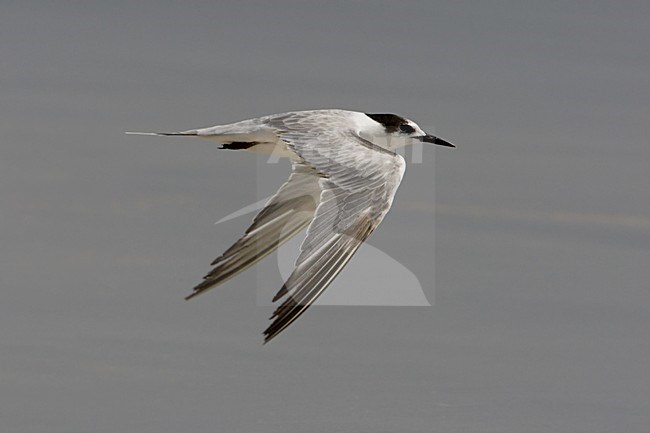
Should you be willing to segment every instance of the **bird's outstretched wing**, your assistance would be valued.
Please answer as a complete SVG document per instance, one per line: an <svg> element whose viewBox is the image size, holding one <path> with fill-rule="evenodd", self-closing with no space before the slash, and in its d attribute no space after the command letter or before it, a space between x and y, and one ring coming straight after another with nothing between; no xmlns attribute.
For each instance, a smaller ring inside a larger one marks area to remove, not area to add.
<svg viewBox="0 0 650 433"><path fill-rule="evenodd" d="M280 136L297 155L322 176L318 181L321 191L317 208L302 245L295 269L273 300L288 296L271 317L274 321L264 332L266 342L270 341L300 316L330 284L361 245L378 225L389 210L405 169L405 161L401 156L377 146L359 136L345 125L337 125L337 118L321 119L318 124L310 117L295 113L272 119L271 123L279 132Z"/></svg>
<svg viewBox="0 0 650 433"><path fill-rule="evenodd" d="M312 219L320 197L321 191L319 184L320 175L312 167L298 162L293 162L293 171L289 178L254 219L252 224L241 238L220 256L210 264L216 266L204 277L204 281L197 285L186 299L190 299L224 282L245 270L275 250L281 245L303 229Z"/></svg>

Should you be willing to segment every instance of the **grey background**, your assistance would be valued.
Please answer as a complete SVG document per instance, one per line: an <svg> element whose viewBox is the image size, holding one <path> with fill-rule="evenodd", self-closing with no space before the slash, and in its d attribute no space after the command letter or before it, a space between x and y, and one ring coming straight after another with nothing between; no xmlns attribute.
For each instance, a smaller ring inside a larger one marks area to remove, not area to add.
<svg viewBox="0 0 650 433"><path fill-rule="evenodd" d="M650 269L650 152L648 148L650 103L649 8L647 2L259 2L1 2L0 13L0 431L16 433L147 432L650 432ZM246 227L247 218L214 227L213 222L255 199L257 158L247 154L219 152L209 142L124 136L122 131L182 129L234 121L280 111L329 107L396 112L410 117L460 145L455 151L425 149L423 164L410 167L391 212L372 241L416 271L433 265L430 242L435 212L435 303L433 307L315 307L269 346L259 344L270 308L257 306L255 270L192 302L181 299L208 269L208 263ZM434 165L436 204L432 204Z"/></svg>

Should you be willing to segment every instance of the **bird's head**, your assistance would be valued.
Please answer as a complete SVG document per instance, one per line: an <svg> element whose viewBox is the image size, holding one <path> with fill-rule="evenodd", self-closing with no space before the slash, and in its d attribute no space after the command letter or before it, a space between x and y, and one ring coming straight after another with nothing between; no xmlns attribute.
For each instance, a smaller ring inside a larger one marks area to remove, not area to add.
<svg viewBox="0 0 650 433"><path fill-rule="evenodd" d="M377 132L371 140L372 142L386 148L393 149L418 142L422 142L449 147L456 147L452 143L423 131L415 122L395 114L365 113L368 118L372 119L377 125L373 125L373 129Z"/></svg>

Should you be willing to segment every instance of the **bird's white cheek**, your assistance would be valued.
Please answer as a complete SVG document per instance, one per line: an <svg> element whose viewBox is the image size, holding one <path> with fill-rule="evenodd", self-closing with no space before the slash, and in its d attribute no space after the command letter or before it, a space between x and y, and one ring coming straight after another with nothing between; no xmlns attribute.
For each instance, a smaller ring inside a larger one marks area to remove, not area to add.
<svg viewBox="0 0 650 433"><path fill-rule="evenodd" d="M384 139L385 143L386 144L381 146L390 149L395 149L403 147L407 145L410 145L414 143L413 139L409 137L399 136L389 136Z"/></svg>

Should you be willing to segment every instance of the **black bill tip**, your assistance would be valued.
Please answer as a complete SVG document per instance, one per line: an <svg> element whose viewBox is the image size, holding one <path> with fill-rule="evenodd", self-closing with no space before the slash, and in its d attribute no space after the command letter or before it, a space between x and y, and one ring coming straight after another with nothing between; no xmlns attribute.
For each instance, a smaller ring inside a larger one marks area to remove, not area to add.
<svg viewBox="0 0 650 433"><path fill-rule="evenodd" d="M432 135L426 135L418 138L423 142L425 142L433 144L438 145L455 148L456 146L453 144L445 140L438 137L436 137Z"/></svg>

